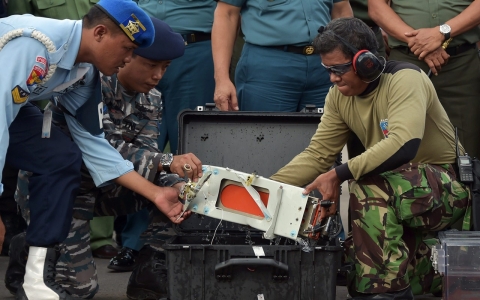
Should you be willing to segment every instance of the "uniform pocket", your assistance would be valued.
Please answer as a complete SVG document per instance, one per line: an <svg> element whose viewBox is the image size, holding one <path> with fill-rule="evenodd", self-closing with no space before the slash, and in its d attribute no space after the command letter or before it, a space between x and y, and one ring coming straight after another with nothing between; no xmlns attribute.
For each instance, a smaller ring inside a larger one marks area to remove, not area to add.
<svg viewBox="0 0 480 300"><path fill-rule="evenodd" d="M182 5L189 4L193 5L200 3L206 2L209 1L213 1L211 0L173 0L173 2L180 4L184 4Z"/></svg>
<svg viewBox="0 0 480 300"><path fill-rule="evenodd" d="M51 8L53 7L62 5L66 3L66 0L38 0L37 3L38 9L41 10Z"/></svg>
<svg viewBox="0 0 480 300"><path fill-rule="evenodd" d="M434 171L428 165L422 164L416 164L410 163L393 170L381 174L389 183L393 190L392 203L393 208L396 213L398 219L405 221L421 215L431 210L437 206L439 200L438 190L438 186L436 182L432 182L432 180L436 181L434 176L430 176L433 174L426 174Z"/></svg>
<svg viewBox="0 0 480 300"><path fill-rule="evenodd" d="M285 4L286 4L291 1L289 0L260 0L260 8L263 10L267 10L271 8Z"/></svg>

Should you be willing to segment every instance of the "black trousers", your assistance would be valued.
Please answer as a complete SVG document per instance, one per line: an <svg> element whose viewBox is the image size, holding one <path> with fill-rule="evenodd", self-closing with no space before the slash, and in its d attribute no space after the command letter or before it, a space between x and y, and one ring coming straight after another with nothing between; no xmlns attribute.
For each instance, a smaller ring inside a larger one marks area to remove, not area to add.
<svg viewBox="0 0 480 300"><path fill-rule="evenodd" d="M41 138L43 115L39 109L28 102L19 112L9 128L10 141L6 157L6 163L15 168L33 172L29 185L30 197L29 203L30 211L30 223L27 229L27 241L31 246L46 247L60 243L66 238L69 231L73 210L73 204L80 185L81 152L76 144L58 128L52 124L51 138Z"/></svg>

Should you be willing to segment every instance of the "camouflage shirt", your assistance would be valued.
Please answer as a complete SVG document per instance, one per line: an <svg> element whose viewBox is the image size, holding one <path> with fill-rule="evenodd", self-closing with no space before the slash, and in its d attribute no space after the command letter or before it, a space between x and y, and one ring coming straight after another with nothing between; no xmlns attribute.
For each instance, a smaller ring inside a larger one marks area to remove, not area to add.
<svg viewBox="0 0 480 300"><path fill-rule="evenodd" d="M150 181L153 181L157 172L162 152L158 148L157 140L159 132L158 125L161 120L162 101L160 92L154 89L147 94L141 93L129 93L125 89L119 82L116 75L112 76L102 76L102 90L104 106L103 126L105 133L105 137L113 147L117 149L124 159L131 161L134 165L134 169L141 175Z"/></svg>

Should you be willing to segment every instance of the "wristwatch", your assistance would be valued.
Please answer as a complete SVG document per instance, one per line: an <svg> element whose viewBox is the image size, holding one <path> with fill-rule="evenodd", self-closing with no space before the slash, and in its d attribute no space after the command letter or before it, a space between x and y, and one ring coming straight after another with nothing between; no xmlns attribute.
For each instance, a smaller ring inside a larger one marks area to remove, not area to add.
<svg viewBox="0 0 480 300"><path fill-rule="evenodd" d="M166 172L170 172L170 166L173 161L173 154L171 153L165 153L167 154L162 154L160 159L160 163L162 166L162 170Z"/></svg>
<svg viewBox="0 0 480 300"><path fill-rule="evenodd" d="M450 37L451 27L447 24L443 24L439 26L440 34L441 32L444 36L445 40L448 40Z"/></svg>

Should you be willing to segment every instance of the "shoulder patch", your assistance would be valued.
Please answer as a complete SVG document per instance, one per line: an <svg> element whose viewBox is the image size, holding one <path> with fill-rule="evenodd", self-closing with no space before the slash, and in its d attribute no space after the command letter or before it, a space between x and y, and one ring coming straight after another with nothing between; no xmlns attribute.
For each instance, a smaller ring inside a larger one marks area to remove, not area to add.
<svg viewBox="0 0 480 300"><path fill-rule="evenodd" d="M15 104L21 104L27 101L28 97L29 97L29 93L21 88L18 84L11 92L12 94L12 99Z"/></svg>
<svg viewBox="0 0 480 300"><path fill-rule="evenodd" d="M32 70L27 80L26 81L27 86L31 86L36 85L41 83L46 74L46 70L36 65L34 66L33 66Z"/></svg>
<svg viewBox="0 0 480 300"><path fill-rule="evenodd" d="M389 133L388 126L388 119L381 119L380 122L380 127L383 133L385 138L388 138Z"/></svg>

